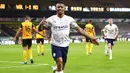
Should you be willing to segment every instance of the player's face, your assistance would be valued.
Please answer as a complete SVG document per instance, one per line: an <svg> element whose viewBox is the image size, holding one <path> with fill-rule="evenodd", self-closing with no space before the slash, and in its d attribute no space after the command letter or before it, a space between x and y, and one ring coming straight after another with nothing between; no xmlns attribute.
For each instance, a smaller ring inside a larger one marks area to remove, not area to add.
<svg viewBox="0 0 130 73"><path fill-rule="evenodd" d="M56 8L57 14L64 14L65 9L65 5L61 3L60 3L56 5Z"/></svg>
<svg viewBox="0 0 130 73"><path fill-rule="evenodd" d="M111 19L109 19L109 24L113 24L113 20Z"/></svg>
<svg viewBox="0 0 130 73"><path fill-rule="evenodd" d="M30 18L26 18L26 21L31 21L31 19Z"/></svg>

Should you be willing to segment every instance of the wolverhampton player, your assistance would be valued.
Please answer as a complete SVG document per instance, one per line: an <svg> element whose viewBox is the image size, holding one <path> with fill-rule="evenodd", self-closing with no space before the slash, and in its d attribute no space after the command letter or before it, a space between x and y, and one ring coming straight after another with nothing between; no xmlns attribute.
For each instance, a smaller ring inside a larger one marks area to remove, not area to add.
<svg viewBox="0 0 130 73"><path fill-rule="evenodd" d="M33 64L33 59L31 45L32 47L32 30L33 30L38 33L40 34L36 29L31 21L30 17L28 16L26 16L25 19L25 21L21 23L21 25L18 30L14 38L12 39L15 41L17 37L20 33L21 31L22 33L22 40L23 54L24 60L24 64L27 64L27 48L29 53L30 59L31 64ZM42 33L41 35L43 36Z"/></svg>
<svg viewBox="0 0 130 73"><path fill-rule="evenodd" d="M41 55L44 55L44 37L37 33L35 34L35 38L37 42L37 50L39 56L41 52ZM46 35L46 31L43 26L39 25L37 25L36 28L39 32L40 33L44 35ZM39 47L41 46L41 48ZM41 42L41 45L40 44ZM40 52L40 50L41 50L41 51Z"/></svg>
<svg viewBox="0 0 130 73"><path fill-rule="evenodd" d="M85 25L85 29L86 33L90 36L92 36L96 37L94 26L92 24L92 20L88 20L88 24ZM86 52L87 56L89 53L92 54L93 43L92 42L89 38L86 37ZM90 41L90 45L89 47L89 43Z"/></svg>

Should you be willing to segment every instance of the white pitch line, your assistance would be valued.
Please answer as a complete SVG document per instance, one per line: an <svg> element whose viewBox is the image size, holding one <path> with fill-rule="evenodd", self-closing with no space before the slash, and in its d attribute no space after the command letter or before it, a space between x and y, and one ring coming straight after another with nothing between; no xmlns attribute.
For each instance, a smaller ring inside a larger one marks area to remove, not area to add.
<svg viewBox="0 0 130 73"><path fill-rule="evenodd" d="M23 62L19 62L9 61L0 61L0 63L21 63Z"/></svg>
<svg viewBox="0 0 130 73"><path fill-rule="evenodd" d="M44 65L26 65L22 66L12 66L4 67L0 67L0 69L9 68L19 68L24 67L28 67L31 66L29 67L35 66L33 67L40 66L46 66Z"/></svg>
<svg viewBox="0 0 130 73"><path fill-rule="evenodd" d="M43 64L35 63L33 64L29 64L21 66L12 66L4 67L6 66L0 67L0 69L9 68L16 68L27 67L32 66L30 67L35 66L33 67L38 66L46 66L50 64ZM18 62L6 61L0 61L0 63L18 63L16 64L21 63L22 65L22 62Z"/></svg>

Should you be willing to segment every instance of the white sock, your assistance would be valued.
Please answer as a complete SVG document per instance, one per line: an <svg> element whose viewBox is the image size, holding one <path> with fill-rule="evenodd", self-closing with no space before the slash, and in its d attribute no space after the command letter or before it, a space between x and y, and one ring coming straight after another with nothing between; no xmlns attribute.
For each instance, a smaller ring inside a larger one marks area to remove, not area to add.
<svg viewBox="0 0 130 73"><path fill-rule="evenodd" d="M112 50L113 49L109 48L110 57L108 58L112 59Z"/></svg>
<svg viewBox="0 0 130 73"><path fill-rule="evenodd" d="M57 70L57 66L52 66L52 70L55 71L53 70Z"/></svg>
<svg viewBox="0 0 130 73"><path fill-rule="evenodd" d="M109 46L105 45L105 54L108 55L108 47Z"/></svg>
<svg viewBox="0 0 130 73"><path fill-rule="evenodd" d="M56 73L63 73L63 69L62 71L56 71Z"/></svg>
<svg viewBox="0 0 130 73"><path fill-rule="evenodd" d="M107 49L108 49L106 44L105 47L105 54L107 54Z"/></svg>

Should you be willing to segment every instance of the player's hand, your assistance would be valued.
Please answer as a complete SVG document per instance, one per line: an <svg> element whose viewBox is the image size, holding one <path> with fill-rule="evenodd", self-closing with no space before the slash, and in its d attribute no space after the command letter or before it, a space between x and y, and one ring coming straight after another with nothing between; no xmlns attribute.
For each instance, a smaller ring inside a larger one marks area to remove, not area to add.
<svg viewBox="0 0 130 73"><path fill-rule="evenodd" d="M118 36L115 36L115 42L117 40Z"/></svg>
<svg viewBox="0 0 130 73"><path fill-rule="evenodd" d="M34 40L36 40L36 37L34 37Z"/></svg>
<svg viewBox="0 0 130 73"><path fill-rule="evenodd" d="M104 36L102 36L100 37L104 39Z"/></svg>
<svg viewBox="0 0 130 73"><path fill-rule="evenodd" d="M11 40L16 41L16 37L15 37Z"/></svg>
<svg viewBox="0 0 130 73"><path fill-rule="evenodd" d="M96 40L91 40L91 42L95 45L99 45L99 42Z"/></svg>
<svg viewBox="0 0 130 73"><path fill-rule="evenodd" d="M44 36L46 35L42 34L43 37L46 37Z"/></svg>
<svg viewBox="0 0 130 73"><path fill-rule="evenodd" d="M46 25L47 21L46 23L46 18L44 16L41 22L43 25Z"/></svg>
<svg viewBox="0 0 130 73"><path fill-rule="evenodd" d="M99 45L99 43L96 39L96 37L91 37L91 42L96 45Z"/></svg>

